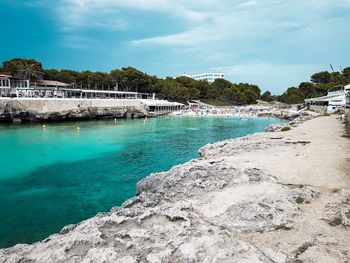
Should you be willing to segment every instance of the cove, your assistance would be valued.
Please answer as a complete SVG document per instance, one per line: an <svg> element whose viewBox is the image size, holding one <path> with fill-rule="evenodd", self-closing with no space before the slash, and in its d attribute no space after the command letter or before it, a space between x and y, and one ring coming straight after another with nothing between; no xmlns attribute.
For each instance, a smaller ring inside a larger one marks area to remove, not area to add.
<svg viewBox="0 0 350 263"><path fill-rule="evenodd" d="M136 182L152 173L167 170L173 166L198 157L197 149L204 145L226 139L239 137L264 130L267 125L283 122L273 118L260 118L243 120L224 117L164 117L145 120L119 120L72 122L42 125L26 125L22 126L0 125L0 226L0 247L7 247L20 243L30 243L41 240L58 231L65 225L79 222L93 216L99 212L105 212L114 206L119 205L135 194Z"/></svg>

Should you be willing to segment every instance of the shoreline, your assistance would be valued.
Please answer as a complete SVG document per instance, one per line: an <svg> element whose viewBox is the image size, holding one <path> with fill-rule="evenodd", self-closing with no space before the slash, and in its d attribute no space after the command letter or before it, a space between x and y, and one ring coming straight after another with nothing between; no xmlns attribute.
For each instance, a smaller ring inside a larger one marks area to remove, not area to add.
<svg viewBox="0 0 350 263"><path fill-rule="evenodd" d="M317 257L330 255L340 260L346 256L336 251L349 252L349 231L343 204L347 199L349 182L343 175L330 179L326 185L309 177L316 167L330 166L316 178L327 181L326 173L334 174L339 164L323 160L316 161L310 154L315 163L310 163L300 160L300 155L312 153L316 154L320 149L325 150L326 145L315 145L314 140L321 143L325 138L313 138L314 130L309 127L325 120L338 127L335 143L340 140L345 144L343 153L338 154L338 148L327 145L332 154L337 154L344 159L349 156L349 143L346 138L339 138L339 126L334 116L317 118L300 124L303 120L296 121L291 131L258 133L235 139L228 140L207 145L199 149L200 157L174 167L168 171L149 175L137 184L137 196L128 200L121 206L112 208L111 212L99 214L78 224L66 226L60 233L51 236L43 241L28 245L18 245L14 247L0 250L0 262L18 262L25 259L40 262L57 262L96 261L135 262L139 260L149 262L194 260L193 261L234 259L238 262L260 262L271 260L278 262L285 262L294 258L301 259L305 257L308 262L318 262ZM320 195L325 195L322 201L325 219L312 219L327 235L320 239L315 232L302 234L300 218L304 211L312 211L317 208L307 209L308 204L319 203ZM302 162L305 167L300 167L303 177L295 178L293 163ZM327 252L325 244L331 241L340 243L331 247L331 253ZM274 244L279 240L273 240L277 235L289 244ZM282 163L280 154L288 156ZM302 246L307 246L305 251L298 250ZM334 220L339 224L333 227ZM340 227L346 228L343 234ZM331 236L336 233L341 237ZM312 253L312 248L319 250ZM318 148L309 150L310 146ZM282 235L287 235L290 241Z"/></svg>
<svg viewBox="0 0 350 263"><path fill-rule="evenodd" d="M109 119L116 118L124 118L128 119L139 118L144 118L150 116L159 116L169 113L173 110L181 108L181 104L173 102L169 102L164 100L150 99L96 99L74 98L0 98L0 122L11 122L18 124L25 122L57 122L73 120Z"/></svg>
<svg viewBox="0 0 350 263"><path fill-rule="evenodd" d="M213 107L204 111L202 110L171 110L169 105L168 110L160 111L152 111L149 105L153 103L157 104L159 100L151 101L139 99L106 99L56 98L0 98L0 123L12 123L16 124L27 123L43 123L69 121L91 120L124 118L128 119L164 116L217 116L234 117L243 119L261 117L271 117L289 120L295 119L296 117L314 114L313 112L305 110L281 109L271 107L255 105L237 106L233 106L229 108ZM174 103L167 102L170 106ZM159 103L164 103L160 100Z"/></svg>

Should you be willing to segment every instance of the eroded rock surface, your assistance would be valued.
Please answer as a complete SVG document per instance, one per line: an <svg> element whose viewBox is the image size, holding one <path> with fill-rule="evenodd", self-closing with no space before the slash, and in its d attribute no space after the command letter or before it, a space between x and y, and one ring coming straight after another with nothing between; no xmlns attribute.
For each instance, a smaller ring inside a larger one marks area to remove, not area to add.
<svg viewBox="0 0 350 263"><path fill-rule="evenodd" d="M78 104L73 101L76 104L75 107L65 105L65 102L60 103L60 101L56 102L58 107L54 110L51 104L49 110L45 109L45 100L31 101L24 103L22 101L14 99L0 100L0 121L6 122L19 120L26 122L51 121L77 120L86 119L124 118L136 118L148 116L147 106L141 104L129 105L125 106L121 104L113 107L86 105L84 103ZM55 102L49 101L52 105Z"/></svg>
<svg viewBox="0 0 350 263"><path fill-rule="evenodd" d="M333 226L343 225L345 227L350 227L350 194L347 196L340 196L339 199L327 204L323 218L327 223Z"/></svg>

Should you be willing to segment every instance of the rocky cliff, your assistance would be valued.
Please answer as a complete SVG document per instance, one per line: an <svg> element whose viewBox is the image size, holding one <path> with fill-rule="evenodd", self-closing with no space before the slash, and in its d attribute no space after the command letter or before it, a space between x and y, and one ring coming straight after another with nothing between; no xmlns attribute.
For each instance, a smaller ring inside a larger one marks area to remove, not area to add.
<svg viewBox="0 0 350 263"><path fill-rule="evenodd" d="M55 101L43 100L26 100L10 99L4 100L0 100L0 121L6 122L17 121L21 122L56 121L68 120L89 119L118 118L136 118L148 116L147 106L137 102L129 102L126 104L115 100L113 101L110 100L104 105L98 101L90 100L88 104L83 100L69 101L59 100Z"/></svg>
<svg viewBox="0 0 350 263"><path fill-rule="evenodd" d="M42 241L31 245L20 245L0 251L0 262L194 262L349 262L350 252L350 193L344 171L337 170L339 164L350 152L339 152L337 159L330 159L332 155L326 160L316 154L322 150L337 152L338 146L330 145L333 139L329 137L327 125L334 125L339 128L338 121L331 117L313 119L287 132L262 133L208 145L199 150L200 158L175 167L166 172L152 174L137 184L137 196L125 202L122 206L113 208L109 213L101 213L92 218L75 225L66 226L59 234L53 235ZM350 148L345 138L336 135L336 140ZM335 160L339 161L333 170Z"/></svg>

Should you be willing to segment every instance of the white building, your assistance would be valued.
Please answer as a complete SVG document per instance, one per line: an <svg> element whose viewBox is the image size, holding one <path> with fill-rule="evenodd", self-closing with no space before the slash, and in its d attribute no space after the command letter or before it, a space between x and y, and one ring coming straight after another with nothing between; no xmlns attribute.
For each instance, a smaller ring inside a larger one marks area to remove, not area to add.
<svg viewBox="0 0 350 263"><path fill-rule="evenodd" d="M331 90L329 90L326 96L318 97L317 98L305 99L305 103L311 105L327 106L327 112L331 112L336 111L337 108L342 107L348 107L350 104L349 98L350 94L350 84L346 86L338 86Z"/></svg>
<svg viewBox="0 0 350 263"><path fill-rule="evenodd" d="M222 73L207 73L193 74L188 74L184 73L186 74L181 75L187 77L197 80L205 80L209 82L210 83L214 82L217 79L224 79L224 74Z"/></svg>
<svg viewBox="0 0 350 263"><path fill-rule="evenodd" d="M151 99L155 100L155 95L148 93L128 92L109 90L100 90L84 89L74 84L69 84L52 80L32 80L34 81L19 79L15 78L9 75L0 74L0 97L46 98L77 98L106 99L104 98L113 99Z"/></svg>
<svg viewBox="0 0 350 263"><path fill-rule="evenodd" d="M0 97L6 97L13 96L17 96L17 88L27 88L30 86L30 82L29 80L15 79L12 76L8 75L0 74Z"/></svg>

